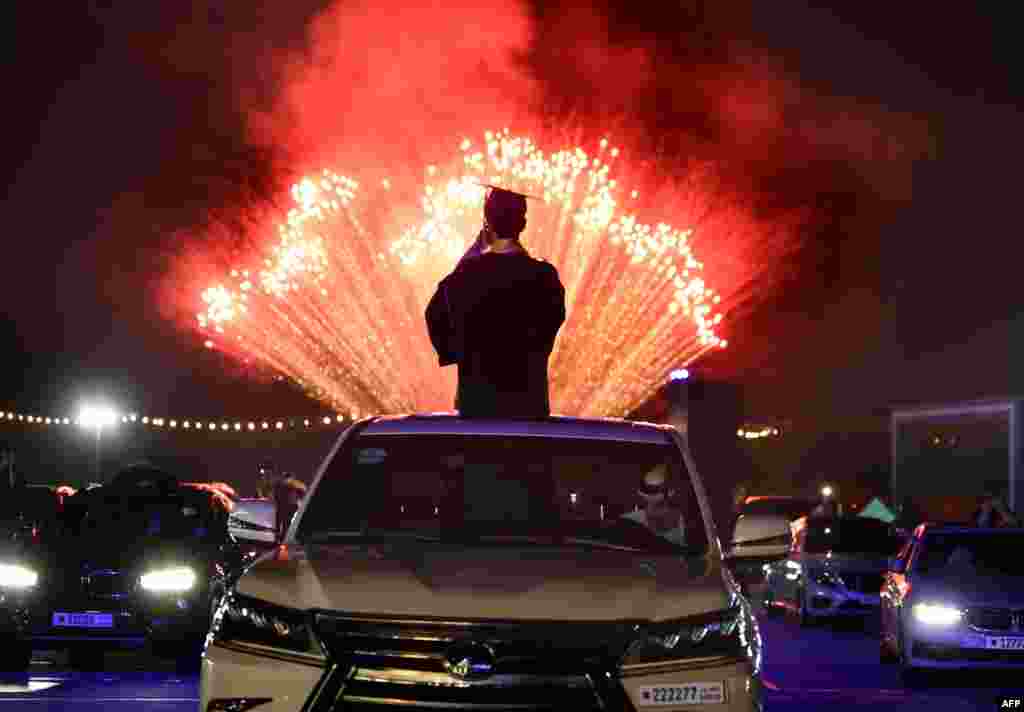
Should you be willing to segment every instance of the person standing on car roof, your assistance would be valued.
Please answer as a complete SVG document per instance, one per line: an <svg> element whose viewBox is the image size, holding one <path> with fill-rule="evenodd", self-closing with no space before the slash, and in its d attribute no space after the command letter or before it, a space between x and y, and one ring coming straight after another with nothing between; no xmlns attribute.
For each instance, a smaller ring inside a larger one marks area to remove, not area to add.
<svg viewBox="0 0 1024 712"><path fill-rule="evenodd" d="M548 262L532 257L519 241L526 224L527 203L524 195L492 186L484 205L485 222L477 238L452 272L441 281L425 313L429 335L442 367L457 363L458 383L455 407L463 417L544 417L550 414L548 362L556 337L566 317L565 291L556 268Z"/></svg>

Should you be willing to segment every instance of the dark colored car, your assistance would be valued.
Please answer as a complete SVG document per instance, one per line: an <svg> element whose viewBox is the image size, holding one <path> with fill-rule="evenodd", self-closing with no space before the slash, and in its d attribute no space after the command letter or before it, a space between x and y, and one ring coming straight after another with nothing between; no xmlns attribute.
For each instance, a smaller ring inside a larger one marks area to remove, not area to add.
<svg viewBox="0 0 1024 712"><path fill-rule="evenodd" d="M228 531L228 512L221 497L164 476L116 482L112 485L79 493L67 499L61 527L38 539L9 543L0 554L0 667L12 672L28 665L32 648L68 648L74 664L94 665L102 661L101 651L108 647L141 647L149 642L158 654L171 654L184 661L197 656L209 627L212 610L244 565L247 557Z"/></svg>
<svg viewBox="0 0 1024 712"><path fill-rule="evenodd" d="M770 611L785 609L798 614L801 625L808 625L820 620L852 616L861 617L879 612L880 592L889 557L895 553L899 543L891 526L879 520L860 517L840 517L836 518L812 518L795 534L787 557L770 565L767 578L766 603Z"/></svg>

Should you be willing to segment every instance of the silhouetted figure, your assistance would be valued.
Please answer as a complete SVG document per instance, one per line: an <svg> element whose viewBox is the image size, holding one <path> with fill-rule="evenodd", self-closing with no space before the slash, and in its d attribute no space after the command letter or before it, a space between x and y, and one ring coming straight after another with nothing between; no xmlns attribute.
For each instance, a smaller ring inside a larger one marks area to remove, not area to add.
<svg viewBox="0 0 1024 712"><path fill-rule="evenodd" d="M307 487L302 481L291 477L286 477L274 485L274 496L276 516L276 536L278 542L284 541L288 529L306 493Z"/></svg>
<svg viewBox="0 0 1024 712"><path fill-rule="evenodd" d="M478 237L451 274L441 281L426 310L427 327L441 366L458 364L458 387L455 406L462 416L539 417L550 415L547 364L558 332L566 317L564 288L553 264L531 257L518 240L526 224L526 196L493 187L484 202L485 224Z"/></svg>

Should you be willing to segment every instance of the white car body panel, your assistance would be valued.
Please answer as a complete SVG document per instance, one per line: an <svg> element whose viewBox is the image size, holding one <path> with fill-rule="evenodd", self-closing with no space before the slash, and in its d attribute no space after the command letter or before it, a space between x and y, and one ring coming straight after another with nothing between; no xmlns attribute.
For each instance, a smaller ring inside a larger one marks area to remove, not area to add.
<svg viewBox="0 0 1024 712"><path fill-rule="evenodd" d="M572 622L660 621L720 611L730 605L738 591L724 568L707 498L684 437L671 427L623 421L554 418L538 421L466 420L438 415L375 418L350 427L336 442L321 465L287 533L284 546L260 557L236 584L237 593L298 610L318 609L382 617L422 617L431 619ZM708 555L688 562L680 557L586 548L525 546L473 548L405 541L346 543L340 540L305 546L295 540L303 516L331 462L350 436L361 435L503 434L525 437L554 437L676 444L693 478L693 486L708 535ZM206 649L202 670L201 709L214 699L267 697L274 701L255 708L257 712L299 710L323 674L324 668L231 649L215 642ZM638 704L642 686L704 683L724 686L725 702L700 706L722 712L757 710L760 697L760 640L753 622L754 645L749 660L717 657L657 664L656 668L627 672L621 679L622 690Z"/></svg>

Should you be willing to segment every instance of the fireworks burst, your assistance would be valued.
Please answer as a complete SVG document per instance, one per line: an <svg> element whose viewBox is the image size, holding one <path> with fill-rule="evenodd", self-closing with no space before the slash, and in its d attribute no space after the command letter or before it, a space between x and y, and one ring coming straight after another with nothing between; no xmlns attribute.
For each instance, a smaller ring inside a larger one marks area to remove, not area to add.
<svg viewBox="0 0 1024 712"><path fill-rule="evenodd" d="M612 173L620 151L603 139L591 155L581 148L546 154L529 139L505 131L486 134L480 146L465 138L449 166L428 165L415 209L395 197L399 192L386 177L368 186L328 170L300 181L291 189L295 206L281 223L261 263L235 267L202 289L203 307L197 318L208 344L268 366L301 385L312 396L345 415L450 410L454 392L455 368L439 369L422 316L433 291L475 237L481 222L485 182L544 197L530 205L523 243L532 254L554 263L566 287L567 315L549 364L553 412L587 416L625 415L651 396L673 369L685 366L709 350L727 345L716 333L723 318L721 297L707 286L690 238L700 225L644 224L625 206L638 204L639 192L621 187Z"/></svg>

